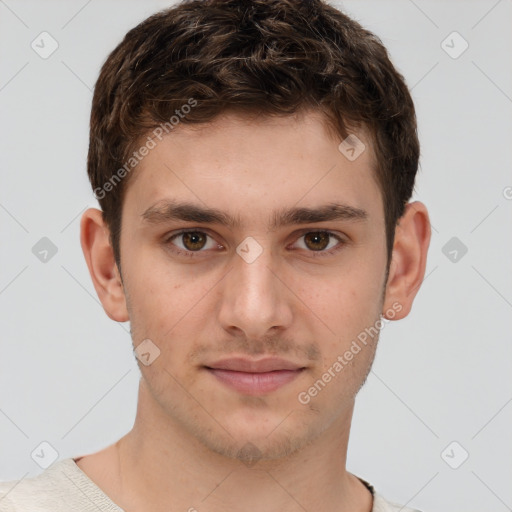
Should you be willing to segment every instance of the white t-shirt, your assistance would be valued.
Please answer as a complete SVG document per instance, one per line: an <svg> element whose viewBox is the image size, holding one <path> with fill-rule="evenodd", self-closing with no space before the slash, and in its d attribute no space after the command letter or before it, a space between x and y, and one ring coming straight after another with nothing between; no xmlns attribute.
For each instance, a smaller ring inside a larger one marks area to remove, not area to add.
<svg viewBox="0 0 512 512"><path fill-rule="evenodd" d="M0 482L0 512L125 512L112 501L77 465L72 457L55 462L40 474L29 478L4 482ZM373 494L373 505L372 512L421 512L410 508L402 507L395 503L389 502L379 495L369 483L358 477Z"/></svg>

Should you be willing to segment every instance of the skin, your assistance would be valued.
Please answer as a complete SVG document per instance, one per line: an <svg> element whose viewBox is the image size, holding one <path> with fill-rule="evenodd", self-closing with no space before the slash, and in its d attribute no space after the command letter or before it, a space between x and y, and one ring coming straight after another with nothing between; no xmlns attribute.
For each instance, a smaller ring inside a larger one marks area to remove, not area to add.
<svg viewBox="0 0 512 512"><path fill-rule="evenodd" d="M371 511L373 497L360 480L346 470L346 455L355 397L370 370L379 336L375 336L305 405L298 400L299 393L309 389L349 348L358 335L382 317L397 320L406 316L423 279L431 233L427 209L421 202L409 203L397 227L387 283L384 212L381 194L373 173L374 157L370 142L362 131L357 134L367 148L355 161L350 161L337 149L341 140L331 137L320 115L307 110L296 116L250 119L229 112L204 125L180 125L145 156L128 185L122 212L121 257L122 280L116 265L100 210L88 209L81 218L81 243L94 286L108 316L117 322L130 321L134 347L149 338L161 353L148 367L138 361L141 372L137 413L133 429L112 446L78 459L77 464L118 506L130 511L284 511ZM265 395L251 396L226 387L203 366L234 354L256 360L273 354L305 367L294 380ZM169 198L219 209L240 218L239 227L174 220L158 224L145 222L141 214L160 201ZM271 212L279 208L317 207L329 202L343 203L367 211L367 220L336 220L268 228ZM250 235L263 251L249 264L235 250ZM209 235L201 245L179 236L169 241L169 236L186 227ZM342 244L333 236L323 245L307 234L314 230L328 230L342 238ZM172 248L192 253L191 257L177 254Z"/></svg>

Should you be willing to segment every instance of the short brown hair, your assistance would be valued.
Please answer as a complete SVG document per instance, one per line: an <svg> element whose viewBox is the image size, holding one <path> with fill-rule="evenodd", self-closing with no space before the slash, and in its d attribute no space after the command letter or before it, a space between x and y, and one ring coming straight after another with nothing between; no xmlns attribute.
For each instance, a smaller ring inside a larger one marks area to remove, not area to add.
<svg viewBox="0 0 512 512"><path fill-rule="evenodd" d="M173 127L172 117L184 123L204 123L212 120L222 112L234 110L247 114L290 115L310 107L322 113L331 132L344 139L349 135L348 129L362 128L368 131L376 160L375 177L381 190L384 206L388 262L392 252L396 225L412 193L419 160L419 146L414 105L403 77L394 67L380 39L343 13L321 0L185 0L148 18L128 32L103 65L95 87L91 111L88 175L110 233L116 263L121 270L120 251L121 216L124 192L138 162L134 150L151 131L163 125L168 133Z"/></svg>

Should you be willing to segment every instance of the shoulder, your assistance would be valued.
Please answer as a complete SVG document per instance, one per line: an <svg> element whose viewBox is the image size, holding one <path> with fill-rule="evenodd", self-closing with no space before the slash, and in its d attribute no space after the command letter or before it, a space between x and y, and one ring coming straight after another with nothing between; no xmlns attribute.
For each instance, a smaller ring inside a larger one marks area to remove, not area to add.
<svg viewBox="0 0 512 512"><path fill-rule="evenodd" d="M373 506L371 512L421 512L421 511L404 506L397 503L386 500L384 497L375 490L374 486L364 479L358 476L357 477L367 488L373 496Z"/></svg>
<svg viewBox="0 0 512 512"><path fill-rule="evenodd" d="M421 511L404 506L397 503L386 500L383 496L375 492L374 495L374 501L373 505L372 512L421 512Z"/></svg>
<svg viewBox="0 0 512 512"><path fill-rule="evenodd" d="M24 477L23 479L0 482L0 512L18 512L29 510L32 512L39 512L48 511L53 509L60 510L57 505L57 501L65 491L66 487L63 483L66 478L66 469L69 469L72 459L65 459L56 462L41 473L32 477Z"/></svg>
<svg viewBox="0 0 512 512"><path fill-rule="evenodd" d="M78 467L72 458L67 458L56 462L41 473L35 476L0 483L0 512L70 512L96 512L100 510L107 512L123 512L120 508L114 505L108 498Z"/></svg>

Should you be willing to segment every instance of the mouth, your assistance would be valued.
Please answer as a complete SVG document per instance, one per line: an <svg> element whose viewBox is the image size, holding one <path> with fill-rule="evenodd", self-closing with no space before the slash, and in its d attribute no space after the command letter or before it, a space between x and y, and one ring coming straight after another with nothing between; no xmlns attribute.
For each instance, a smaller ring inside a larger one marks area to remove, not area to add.
<svg viewBox="0 0 512 512"><path fill-rule="evenodd" d="M260 360L252 360L244 358L231 358L215 362L204 367L211 375L224 385L240 393L250 395L260 395L269 393L275 391L285 385L296 379L305 369L305 367L284 359L274 358L268 358Z"/></svg>

